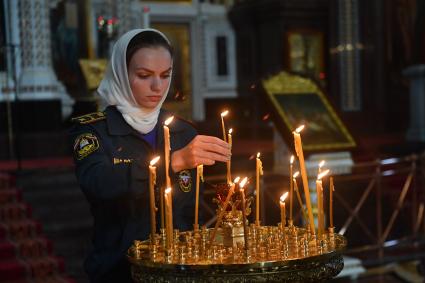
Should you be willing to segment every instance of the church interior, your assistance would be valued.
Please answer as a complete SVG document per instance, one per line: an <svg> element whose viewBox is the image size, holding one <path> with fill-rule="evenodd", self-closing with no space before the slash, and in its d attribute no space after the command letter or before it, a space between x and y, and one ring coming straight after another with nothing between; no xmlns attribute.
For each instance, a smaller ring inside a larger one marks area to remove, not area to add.
<svg viewBox="0 0 425 283"><path fill-rule="evenodd" d="M301 267L309 261L306 254L294 281L268 280L274 282L425 282L425 1L417 0L60 0L0 0L0 282L68 282L89 283L82 264L90 248L93 222L89 204L80 189L74 172L73 151L68 135L72 118L104 110L96 90L105 72L114 42L127 31L136 28L156 28L168 36L174 48L173 77L164 108L191 122L200 134L226 138L224 127L232 130L231 176L249 176L246 193L251 205L247 223L259 222L270 227L283 222L280 197L283 191L294 191L294 172L299 170L303 178L298 177L300 200L291 194L291 202L286 201L285 218L308 230L311 223L304 214L310 201L313 222L347 241L344 247L333 251L343 262L329 278L314 280L313 272ZM230 164L219 163L204 167L204 191L199 207L205 219L205 227L213 229L217 221L217 184L226 180ZM316 178L322 167L330 172L323 179L322 192L316 191ZM302 131L302 159L296 141L300 124L306 126ZM247 278L230 282L257 282ZM258 176L260 157L263 172ZM332 268L328 262L321 272ZM310 184L310 197L304 190ZM259 281L269 275L257 275Z"/></svg>

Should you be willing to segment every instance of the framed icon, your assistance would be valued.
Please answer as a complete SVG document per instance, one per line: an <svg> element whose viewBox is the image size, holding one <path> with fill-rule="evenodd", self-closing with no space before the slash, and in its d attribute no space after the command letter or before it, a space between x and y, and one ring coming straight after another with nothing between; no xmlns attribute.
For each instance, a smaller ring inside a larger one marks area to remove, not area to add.
<svg viewBox="0 0 425 283"><path fill-rule="evenodd" d="M272 116L278 129L288 144L293 144L292 132L300 125L306 125L302 133L303 149L310 152L317 151L323 151L347 149L355 147L356 143L346 127L336 113L334 109L319 86L311 79L283 71L278 74L262 81L262 87L266 98L272 110Z"/></svg>

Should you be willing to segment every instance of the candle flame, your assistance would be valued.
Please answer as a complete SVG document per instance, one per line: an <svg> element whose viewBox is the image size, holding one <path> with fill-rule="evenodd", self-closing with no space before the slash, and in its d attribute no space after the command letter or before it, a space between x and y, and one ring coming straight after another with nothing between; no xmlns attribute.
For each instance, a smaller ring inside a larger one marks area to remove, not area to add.
<svg viewBox="0 0 425 283"><path fill-rule="evenodd" d="M294 155L292 155L290 159L290 164L293 164L294 160Z"/></svg>
<svg viewBox="0 0 425 283"><path fill-rule="evenodd" d="M231 127L228 132L230 134L232 134L233 130Z"/></svg>
<svg viewBox="0 0 425 283"><path fill-rule="evenodd" d="M299 126L298 128L296 128L295 132L298 133L299 133L303 130L305 126L303 125Z"/></svg>
<svg viewBox="0 0 425 283"><path fill-rule="evenodd" d="M169 187L165 190L165 194L167 194L171 193L171 187Z"/></svg>
<svg viewBox="0 0 425 283"><path fill-rule="evenodd" d="M239 184L241 190L244 186L245 186L248 180L248 178L246 177L243 179L242 180Z"/></svg>
<svg viewBox="0 0 425 283"><path fill-rule="evenodd" d="M318 175L317 179L320 180L329 173L330 170L328 169L324 171L319 174Z"/></svg>
<svg viewBox="0 0 425 283"><path fill-rule="evenodd" d="M239 175L238 178L237 176L234 180L234 183L238 183L240 179Z"/></svg>
<svg viewBox="0 0 425 283"><path fill-rule="evenodd" d="M261 153L259 151L257 154L257 158L260 158Z"/></svg>
<svg viewBox="0 0 425 283"><path fill-rule="evenodd" d="M319 168L323 167L324 163L325 165L325 160L323 160L318 164Z"/></svg>
<svg viewBox="0 0 425 283"><path fill-rule="evenodd" d="M164 124L167 126L171 123L174 118L174 116L169 117L167 120L165 120Z"/></svg>
<svg viewBox="0 0 425 283"><path fill-rule="evenodd" d="M280 202L284 203L286 198L287 198L288 194L288 192L286 192L283 194L282 195L280 198Z"/></svg>
<svg viewBox="0 0 425 283"><path fill-rule="evenodd" d="M220 117L225 117L228 113L230 111L226 110L224 111L220 114L222 116Z"/></svg>
<svg viewBox="0 0 425 283"><path fill-rule="evenodd" d="M156 157L150 161L150 166L152 166L156 164L160 158L160 156L158 156Z"/></svg>
<svg viewBox="0 0 425 283"><path fill-rule="evenodd" d="M297 171L293 174L293 178L297 178L299 175L300 174L299 171Z"/></svg>

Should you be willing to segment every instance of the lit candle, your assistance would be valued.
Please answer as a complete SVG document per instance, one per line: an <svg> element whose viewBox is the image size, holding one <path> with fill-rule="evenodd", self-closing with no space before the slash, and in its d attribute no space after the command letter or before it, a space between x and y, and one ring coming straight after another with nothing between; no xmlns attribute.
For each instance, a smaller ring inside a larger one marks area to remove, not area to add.
<svg viewBox="0 0 425 283"><path fill-rule="evenodd" d="M281 223L282 227L285 227L286 225L286 216L285 199L287 198L288 194L288 192L286 192L280 197L280 201L281 219Z"/></svg>
<svg viewBox="0 0 425 283"><path fill-rule="evenodd" d="M149 186L150 206L150 214L151 234L151 243L154 244L154 242L156 231L156 219L155 214L156 211L155 202L154 187L156 183L156 167L154 166L160 158L160 156L156 157L150 161L149 170Z"/></svg>
<svg viewBox="0 0 425 283"><path fill-rule="evenodd" d="M308 178L305 165L301 139L300 132L304 129L304 125L303 125L299 127L293 132L294 137L294 141L295 149L297 155L299 159L300 168L301 172L305 197L309 220L310 228L313 234L315 233L314 217L313 216L311 202L309 189L308 182Z"/></svg>
<svg viewBox="0 0 425 283"><path fill-rule="evenodd" d="M334 185L333 176L331 176L330 179L330 185L329 194L330 192L329 199L329 212L330 224L330 228L334 228L333 217L333 197Z"/></svg>
<svg viewBox="0 0 425 283"><path fill-rule="evenodd" d="M226 110L220 114L221 118L222 130L223 136L223 140L226 141L226 132L224 122L224 118L228 113L230 111Z"/></svg>
<svg viewBox="0 0 425 283"><path fill-rule="evenodd" d="M198 165L197 168L196 186L195 199L195 217L194 230L197 231L199 227L198 220L199 201L199 188L201 179L203 182L203 165Z"/></svg>
<svg viewBox="0 0 425 283"><path fill-rule="evenodd" d="M260 158L260 152L257 153L256 162L256 225L259 226L260 226L260 175L263 175L263 169L262 162Z"/></svg>
<svg viewBox="0 0 425 283"><path fill-rule="evenodd" d="M294 190L296 193L298 202L303 215L304 220L307 224L309 221L307 215L306 215L302 201L301 195L300 195L296 179L299 175L299 171L298 171L294 173L293 178Z"/></svg>
<svg viewBox="0 0 425 283"><path fill-rule="evenodd" d="M164 150L165 160L165 164L166 188L171 187L171 183L169 175L169 171L170 153L171 148L170 145L170 134L168 126L172 121L174 117L173 115L172 117L168 118L164 123Z"/></svg>
<svg viewBox="0 0 425 283"><path fill-rule="evenodd" d="M320 173L317 178L316 183L317 197L318 217L318 233L319 239L320 239L324 232L324 218L323 197L323 191L322 178L329 173L329 169L325 171Z"/></svg>
<svg viewBox="0 0 425 283"><path fill-rule="evenodd" d="M172 248L173 240L173 225L172 206L172 202L171 187L168 187L165 191L164 195L165 201L165 215L166 227L166 231L167 249L171 249Z"/></svg>
<svg viewBox="0 0 425 283"><path fill-rule="evenodd" d="M223 217L227 208L229 202L234 192L236 182L237 183L238 183L240 178L238 177L236 177L234 181L230 186L229 190L224 203L222 204L219 215L218 215L215 226L211 234L210 241L210 249L215 239L215 236L220 225Z"/></svg>
<svg viewBox="0 0 425 283"><path fill-rule="evenodd" d="M289 172L290 186L290 191L289 195L290 199L289 198L290 204L290 210L289 225L292 225L293 223L293 169L294 155L292 155L290 159L290 168Z"/></svg>
<svg viewBox="0 0 425 283"><path fill-rule="evenodd" d="M171 151L170 142L170 134L168 126L172 121L174 117L170 116L164 123L163 129L164 133L164 146L165 168L165 179L166 183L165 188L171 187L171 181L169 175L170 149ZM165 216L164 207L164 187L162 187L161 190L160 204L161 216L161 228L164 228L164 214Z"/></svg>
<svg viewBox="0 0 425 283"><path fill-rule="evenodd" d="M249 248L248 235L247 226L246 207L246 202L244 190L244 187L247 182L248 177L245 177L239 184L240 192L241 196L242 212L243 228L244 234L244 242L246 254L248 252Z"/></svg>
<svg viewBox="0 0 425 283"><path fill-rule="evenodd" d="M231 185L231 159L230 159L226 162L227 170L227 184ZM232 149L232 129L229 129L228 136L228 141L230 148L231 151Z"/></svg>

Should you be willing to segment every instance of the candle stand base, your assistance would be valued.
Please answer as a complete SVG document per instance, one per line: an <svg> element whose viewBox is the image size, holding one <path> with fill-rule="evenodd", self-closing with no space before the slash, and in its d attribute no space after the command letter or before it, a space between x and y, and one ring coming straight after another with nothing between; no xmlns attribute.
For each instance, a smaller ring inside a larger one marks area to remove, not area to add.
<svg viewBox="0 0 425 283"><path fill-rule="evenodd" d="M210 229L201 229L200 233L186 232L179 232L175 240L172 251L165 250L161 242L157 241L154 254L150 240L144 241L138 241L128 250L127 257L131 264L132 275L134 282L274 282L324 282L337 275L343 268L342 252L346 246L346 241L344 237L338 234L325 233L320 240L314 235L302 228L266 226L251 225L248 229L249 240L250 244L247 251L242 242L232 246L225 246L223 242L223 229L218 229L216 240L211 246L206 244L206 240L209 239ZM158 234L158 239L162 238Z"/></svg>
<svg viewBox="0 0 425 283"><path fill-rule="evenodd" d="M197 266L177 265L157 266L145 264L138 264L134 263L132 266L132 277L135 282L180 282L184 283L195 282L290 282L292 283L297 282L301 283L310 282L325 282L334 277L341 271L344 265L341 254L332 256L322 256L315 258L300 260L275 262L271 262L231 265L205 265Z"/></svg>

